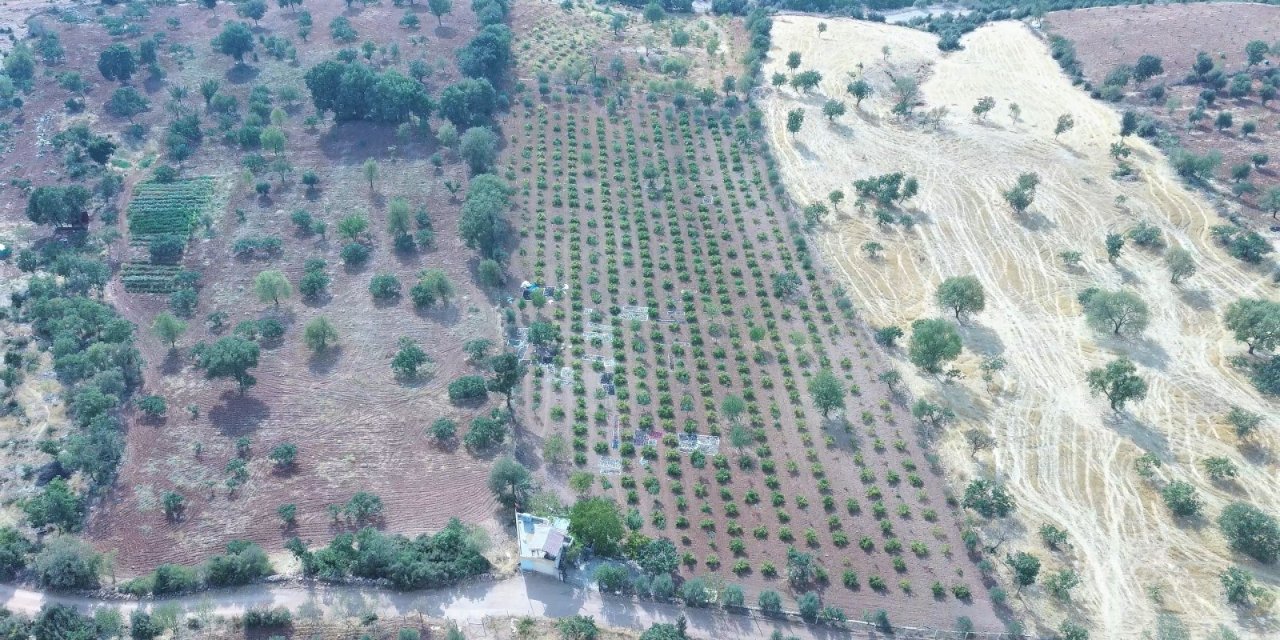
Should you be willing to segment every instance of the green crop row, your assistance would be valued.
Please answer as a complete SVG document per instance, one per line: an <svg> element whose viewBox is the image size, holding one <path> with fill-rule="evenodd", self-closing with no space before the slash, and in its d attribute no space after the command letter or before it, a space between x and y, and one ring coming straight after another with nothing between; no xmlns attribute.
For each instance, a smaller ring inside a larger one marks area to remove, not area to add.
<svg viewBox="0 0 1280 640"><path fill-rule="evenodd" d="M143 183L134 188L134 196L128 208L129 231L134 237L162 234L188 235L212 200L214 189L213 178L203 177L170 183Z"/></svg>

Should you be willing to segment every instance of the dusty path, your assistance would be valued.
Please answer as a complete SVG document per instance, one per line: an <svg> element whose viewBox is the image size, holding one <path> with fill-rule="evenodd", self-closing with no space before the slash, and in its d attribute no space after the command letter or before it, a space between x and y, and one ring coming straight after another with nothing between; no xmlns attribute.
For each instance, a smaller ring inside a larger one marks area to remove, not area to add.
<svg viewBox="0 0 1280 640"><path fill-rule="evenodd" d="M1275 418L1280 412L1225 361L1242 350L1224 331L1218 318L1227 303L1242 296L1277 296L1263 271L1250 270L1211 243L1208 230L1220 220L1205 199L1183 188L1157 150L1131 137L1137 180L1116 182L1108 149L1119 131L1119 115L1070 85L1029 29L1016 22L990 24L965 38L965 50L943 57L929 34L886 25L827 19L829 30L819 41L814 17L781 16L774 21L774 48L766 75L782 70L787 51L802 53L802 67L823 73L822 86L808 95L770 90L761 102L784 178L801 205L820 200L837 187L852 195L852 180L898 170L920 178L921 195L907 207L920 223L913 230L885 229L847 203L819 240L830 262L845 278L857 305L871 323L909 325L916 317L944 315L932 302L936 285L946 276L972 274L985 286L987 310L962 330L966 350L957 364L967 377L954 385L921 376L897 353L916 395L941 397L961 415L961 428L952 430L942 450L959 483L978 473L1003 477L1017 494L1018 520L988 533L1012 539L1002 548L1033 550L1050 570L1071 565L1085 580L1072 605L1053 604L1037 587L1012 600L1046 628L1067 616L1090 621L1098 638L1137 638L1158 611L1148 589L1161 589L1164 610L1180 613L1195 630L1227 623L1263 637L1276 631L1226 608L1216 576L1231 562L1241 563L1273 585L1278 573L1230 554L1211 520L1229 500L1247 500L1275 513L1280 507L1270 433L1254 449L1242 449L1220 418L1232 403ZM1118 342L1087 329L1074 296L1087 286L1130 289L1150 304L1152 321L1144 339ZM1143 219L1161 227L1169 244L1188 249L1201 271L1180 288L1171 285L1160 255L1127 245L1117 267L1107 263L1102 243L1106 232L1123 232ZM1147 398L1119 417L1087 392L1083 372L1123 354L1136 361L1151 388ZM1206 521L1189 524L1173 522L1152 484L1134 474L1133 461L1147 451L1162 459L1161 480L1179 479L1194 483L1205 500ZM941 132L894 122L889 72L921 78L922 111L947 105ZM1032 210L1017 220L1000 195L1023 171L1037 171L1042 181ZM986 429L1000 442L993 454L971 462L958 434L969 426ZM1198 463L1207 456L1228 456L1242 467L1238 483L1214 485ZM860 65L877 92L857 112L843 88ZM1068 530L1072 547L1066 554L1051 553L1034 533L1046 521ZM989 391L976 368L985 355L1002 355L1009 365ZM828 96L845 99L851 114L832 126L820 113ZM987 123L975 122L969 109L985 94L997 98ZM803 104L808 115L799 135L786 133L786 112ZM1054 140L1053 126L1060 114L1072 113L1076 127ZM1066 269L1057 254L1070 249L1085 254L1079 268ZM869 240L885 245L884 257L869 260L859 248ZM1018 121L1009 115L1011 101L1022 109Z"/></svg>
<svg viewBox="0 0 1280 640"><path fill-rule="evenodd" d="M602 596L598 591L536 575L511 577L500 581L480 581L454 588L412 592L395 592L369 587L350 586L260 585L146 601L112 601L72 595L47 594L8 585L0 585L0 606L16 612L34 616L45 604L63 604L87 611L103 607L117 607L126 615L140 606L149 609L159 604L177 603L185 613L234 617L253 607L286 607L303 619L358 617L371 611L384 618L422 614L431 618L456 620L472 638L487 635L483 622L488 617L530 616L554 619L575 615L593 616L601 626L641 631L656 623L673 623L684 614L691 636L705 638L767 638L775 630L802 640L828 640L833 637L884 637L863 631L841 632L714 610L686 608L675 605ZM894 638L945 638L932 632L899 630Z"/></svg>

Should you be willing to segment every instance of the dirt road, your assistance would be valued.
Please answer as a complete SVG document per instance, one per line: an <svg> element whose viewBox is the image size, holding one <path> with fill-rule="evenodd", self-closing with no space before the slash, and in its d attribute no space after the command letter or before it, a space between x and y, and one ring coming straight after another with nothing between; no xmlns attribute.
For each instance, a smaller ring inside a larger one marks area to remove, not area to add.
<svg viewBox="0 0 1280 640"><path fill-rule="evenodd" d="M301 619L357 617L370 612L385 618L422 614L431 618L456 620L470 638L489 635L483 624L484 618L531 616L553 619L575 615L593 616L601 626L640 631L658 622L674 623L681 614L687 618L690 635L702 638L767 638L775 629L801 640L830 640L833 630L717 611L603 596L597 591L531 574L494 581L481 581L453 588L412 592L394 592L370 587L348 586L317 586L297 584L259 585L142 602L101 600L82 596L51 594L0 584L0 607L33 616L46 604L65 604L86 611L104 607L117 607L126 615L140 606L149 609L159 604L176 603L187 613L232 616L254 607L287 607ZM896 638L946 638L926 630L898 630ZM838 633L842 637L884 637L857 629L852 633Z"/></svg>

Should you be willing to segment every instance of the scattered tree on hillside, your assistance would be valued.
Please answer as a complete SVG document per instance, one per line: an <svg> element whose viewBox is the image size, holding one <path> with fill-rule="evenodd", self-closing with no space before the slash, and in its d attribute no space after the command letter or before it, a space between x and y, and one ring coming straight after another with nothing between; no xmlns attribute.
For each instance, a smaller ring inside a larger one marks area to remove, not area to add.
<svg viewBox="0 0 1280 640"><path fill-rule="evenodd" d="M1111 362L1103 367L1089 370L1085 376L1092 394L1101 393L1108 399L1111 409L1119 413L1129 401L1144 399L1148 388L1147 383L1137 375L1135 365L1127 359L1122 357Z"/></svg>
<svg viewBox="0 0 1280 640"><path fill-rule="evenodd" d="M846 108L844 103L838 100L833 99L825 101L823 108L823 114L828 118L830 122L834 122L835 118L842 116L846 113Z"/></svg>
<svg viewBox="0 0 1280 640"><path fill-rule="evenodd" d="M281 300L290 297L293 288L280 270L266 270L259 273L254 280L254 291L261 302L272 302L277 308Z"/></svg>
<svg viewBox="0 0 1280 640"><path fill-rule="evenodd" d="M168 312L161 312L154 318L152 326L153 333L164 342L169 344L171 349L175 349L177 339L187 330L187 324L172 315Z"/></svg>
<svg viewBox="0 0 1280 640"><path fill-rule="evenodd" d="M1175 247L1166 252L1164 259L1167 268L1170 274L1170 282L1176 286L1184 280L1193 276L1197 271L1197 267L1191 254L1188 250L1180 247Z"/></svg>
<svg viewBox="0 0 1280 640"><path fill-rule="evenodd" d="M313 352L321 353L337 342L338 338L337 330L328 319L322 316L318 316L308 322L304 330L304 342Z"/></svg>
<svg viewBox="0 0 1280 640"><path fill-rule="evenodd" d="M137 61L133 52L129 47L121 43L114 43L101 52L98 59L98 68L103 77L108 80L117 80L123 83L128 81L137 68Z"/></svg>
<svg viewBox="0 0 1280 640"><path fill-rule="evenodd" d="M1219 526L1232 549L1250 556L1260 562L1270 564L1275 562L1280 554L1280 526L1274 517L1249 504L1236 502L1223 509L1217 521Z"/></svg>
<svg viewBox="0 0 1280 640"><path fill-rule="evenodd" d="M1111 331L1113 335L1130 334L1139 334L1146 329L1149 319L1149 309L1145 302L1131 292L1124 290L1111 291L1099 290L1090 290L1083 294L1084 311L1090 325L1100 331Z"/></svg>
<svg viewBox="0 0 1280 640"><path fill-rule="evenodd" d="M926 372L936 374L940 372L942 363L955 359L960 353L962 345L960 336L952 324L942 319L921 319L912 322L912 335L909 342L908 353L911 362Z"/></svg>
<svg viewBox="0 0 1280 640"><path fill-rule="evenodd" d="M816 407L822 412L825 419L832 410L844 408L844 388L833 373L827 369L822 369L809 381L809 390Z"/></svg>
<svg viewBox="0 0 1280 640"><path fill-rule="evenodd" d="M1162 74L1164 70L1161 58L1150 54L1145 54L1139 57L1133 68L1133 76L1136 83L1140 84L1153 77Z"/></svg>
<svg viewBox="0 0 1280 640"><path fill-rule="evenodd" d="M970 482L966 488L962 501L962 505L967 508L972 509L986 518L1002 518L1011 513L1014 507L1014 499L1002 483L982 478L978 478Z"/></svg>
<svg viewBox="0 0 1280 640"><path fill-rule="evenodd" d="M1264 299L1243 298L1231 303L1225 312L1223 318L1225 326L1231 331L1237 341L1245 343L1248 347L1248 353L1254 354L1255 350L1272 351L1280 342L1280 303Z"/></svg>
<svg viewBox="0 0 1280 640"><path fill-rule="evenodd" d="M975 117L980 121L985 121L987 114L995 107L995 101L993 97L989 96L982 96L973 107L972 111Z"/></svg>
<svg viewBox="0 0 1280 640"><path fill-rule="evenodd" d="M501 505L511 508L526 504L533 495L535 488L532 476L526 467L511 457L504 457L497 460L491 470L488 485Z"/></svg>
<svg viewBox="0 0 1280 640"><path fill-rule="evenodd" d="M220 33L212 40L213 51L232 57L238 65L243 64L243 59L245 55L252 52L254 48L254 37L252 31L246 23L240 22L227 22Z"/></svg>
<svg viewBox="0 0 1280 640"><path fill-rule="evenodd" d="M223 337L211 345L198 344L192 350L196 360L196 367L204 372L207 378L231 378L236 381L242 393L249 387L256 383L256 379L247 370L258 365L259 347L255 342L236 335Z"/></svg>
<svg viewBox="0 0 1280 640"><path fill-rule="evenodd" d="M872 89L869 83L862 79L858 79L848 84L846 90L855 100L855 107L860 108L861 102L872 94Z"/></svg>
<svg viewBox="0 0 1280 640"><path fill-rule="evenodd" d="M438 20L438 25L442 27L442 17L451 13L453 8L453 4L452 0L428 0L428 9Z"/></svg>
<svg viewBox="0 0 1280 640"><path fill-rule="evenodd" d="M805 113L803 108L799 108L788 111L787 116L787 122L786 126L788 131L793 135L798 133L801 129L804 123Z"/></svg>
<svg viewBox="0 0 1280 640"><path fill-rule="evenodd" d="M1054 132L1055 141L1061 134L1073 129L1075 125L1074 117L1070 114L1063 114L1058 117L1055 125Z"/></svg>
<svg viewBox="0 0 1280 640"><path fill-rule="evenodd" d="M935 295L939 306L953 310L956 319L961 320L964 315L981 312L985 306L985 298L982 286L974 276L956 276L945 279L939 286Z"/></svg>

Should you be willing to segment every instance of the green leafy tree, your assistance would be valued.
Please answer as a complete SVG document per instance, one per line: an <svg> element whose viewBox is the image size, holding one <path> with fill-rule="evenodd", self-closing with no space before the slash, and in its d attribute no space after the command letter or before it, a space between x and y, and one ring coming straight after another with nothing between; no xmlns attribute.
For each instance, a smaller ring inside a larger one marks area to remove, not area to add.
<svg viewBox="0 0 1280 640"><path fill-rule="evenodd" d="M128 119L131 123L134 117L146 112L150 109L149 103L143 95L134 88L126 86L115 89L105 106L105 111L110 115Z"/></svg>
<svg viewBox="0 0 1280 640"><path fill-rule="evenodd" d="M1262 63L1269 52L1270 48L1266 42L1261 40L1254 40L1247 43L1245 49L1248 66L1254 66Z"/></svg>
<svg viewBox="0 0 1280 640"><path fill-rule="evenodd" d="M1113 335L1130 334L1139 334L1144 331L1149 321L1149 308L1137 295L1124 289L1116 291L1093 291L1085 298L1084 311L1090 325L1100 331L1111 331Z"/></svg>
<svg viewBox="0 0 1280 640"><path fill-rule="evenodd" d="M804 123L805 113L803 108L799 108L788 111L786 129L793 135L798 133L801 129Z"/></svg>
<svg viewBox="0 0 1280 640"><path fill-rule="evenodd" d="M825 419L832 410L844 408L844 388L833 373L828 369L822 369L809 381L809 390L815 405L822 413Z"/></svg>
<svg viewBox="0 0 1280 640"><path fill-rule="evenodd" d="M154 319L152 325L152 332L159 338L170 345L171 349L176 348L176 342L188 328L186 323L167 312L160 312Z"/></svg>
<svg viewBox="0 0 1280 640"><path fill-rule="evenodd" d="M1195 488L1188 483L1174 480L1168 483L1161 490L1162 497L1167 507L1175 515L1188 518L1197 517L1201 514L1203 504Z"/></svg>
<svg viewBox="0 0 1280 640"><path fill-rule="evenodd" d="M243 64L244 56L252 52L255 45L255 39L251 29L245 22L226 22L220 34L213 39L212 44L214 51L231 57L235 60L237 65Z"/></svg>
<svg viewBox="0 0 1280 640"><path fill-rule="evenodd" d="M1024 552L1018 552L1007 557L1007 562L1013 570L1015 583L1018 584L1019 588L1034 584L1039 573L1041 564L1039 559L1030 553Z"/></svg>
<svg viewBox="0 0 1280 640"><path fill-rule="evenodd" d="M1243 568L1232 566L1219 575L1227 602L1234 605L1249 606L1253 604L1256 596L1265 594L1265 589L1255 585L1253 574Z"/></svg>
<svg viewBox="0 0 1280 640"><path fill-rule="evenodd" d="M1242 408L1237 406L1232 406L1226 415L1226 422L1232 426L1237 436L1243 439L1248 438L1258 431L1263 421L1263 417L1259 414Z"/></svg>
<svg viewBox="0 0 1280 640"><path fill-rule="evenodd" d="M98 69L105 79L113 81L127 82L137 69L137 62L134 52L126 45L122 43L114 43L101 52L98 59Z"/></svg>
<svg viewBox="0 0 1280 640"><path fill-rule="evenodd" d="M846 109L845 104L841 101L832 99L825 102L823 108L823 113L829 120L833 122L835 118L842 116L846 113Z"/></svg>
<svg viewBox="0 0 1280 640"><path fill-rule="evenodd" d="M429 362L428 356L411 338L401 337L398 344L399 348L391 363L391 368L396 376L405 379L413 379L417 377L421 366Z"/></svg>
<svg viewBox="0 0 1280 640"><path fill-rule="evenodd" d="M600 633L593 617L580 615L558 618L555 625L561 636L562 640L595 640Z"/></svg>
<svg viewBox="0 0 1280 640"><path fill-rule="evenodd" d="M291 468L295 463L298 450L297 446L291 443L282 443L272 448L268 455L268 457L275 466L279 468Z"/></svg>
<svg viewBox="0 0 1280 640"><path fill-rule="evenodd" d="M871 85L866 81L861 78L848 84L846 90L855 100L855 106L859 108L862 101L870 96L873 91Z"/></svg>
<svg viewBox="0 0 1280 640"><path fill-rule="evenodd" d="M480 252L483 257L491 257L497 254L507 234L507 224L504 214L509 206L508 187L498 178L490 174L482 174L472 179L463 205L459 223L459 233L467 246Z"/></svg>
<svg viewBox="0 0 1280 640"><path fill-rule="evenodd" d="M320 353L337 343L339 335L336 329L330 321L323 316L317 316L308 322L304 330L304 342L314 353Z"/></svg>
<svg viewBox="0 0 1280 640"><path fill-rule="evenodd" d="M619 543L626 534L618 504L610 499L602 497L592 497L578 500L570 510L570 532L577 541L593 549L596 554L607 557L617 553Z"/></svg>
<svg viewBox="0 0 1280 640"><path fill-rule="evenodd" d="M677 569L679 560L678 552L673 542L666 538L656 538L648 541L639 549L636 555L636 562L645 573L650 576L656 576L669 575Z"/></svg>
<svg viewBox="0 0 1280 640"><path fill-rule="evenodd" d="M1161 58L1156 55L1145 54L1139 57L1133 68L1133 76L1136 83L1140 84L1151 78L1164 73L1163 63Z"/></svg>
<svg viewBox="0 0 1280 640"><path fill-rule="evenodd" d="M225 336L211 345L199 345L193 350L196 356L196 367L204 372L207 378L233 378L242 392L256 383L256 379L248 373L249 369L257 366L260 352L258 344L239 336Z"/></svg>
<svg viewBox="0 0 1280 640"><path fill-rule="evenodd" d="M1060 135L1074 128L1075 124L1074 117L1070 114L1062 114L1057 119L1054 130L1054 136L1056 140Z"/></svg>
<svg viewBox="0 0 1280 640"><path fill-rule="evenodd" d="M504 394L508 409L511 409L512 394L516 391L525 372L525 368L515 353L508 352L496 356L490 360L490 366L493 376L487 383L487 387L491 391Z"/></svg>
<svg viewBox="0 0 1280 640"><path fill-rule="evenodd" d="M39 528L51 525L59 531L74 531L80 527L84 509L83 499L72 490L65 480L59 477L52 480L36 495L28 499L21 505L31 527Z"/></svg>
<svg viewBox="0 0 1280 640"><path fill-rule="evenodd" d="M1224 508L1217 521L1232 550L1246 554L1260 562L1268 564L1275 563L1280 552L1280 527L1275 518L1252 505L1236 501Z"/></svg>
<svg viewBox="0 0 1280 640"><path fill-rule="evenodd" d="M430 12L437 17L439 26L442 26L442 19L444 15L448 15L452 12L453 4L452 0L428 0L428 7Z"/></svg>
<svg viewBox="0 0 1280 640"><path fill-rule="evenodd" d="M516 507L527 503L534 493L535 487L532 476L528 469L511 457L503 457L496 461L489 476L488 485L500 504L508 508Z"/></svg>
<svg viewBox="0 0 1280 640"><path fill-rule="evenodd" d="M481 174L489 170L492 166L497 154L498 136L490 129L486 127L470 127L461 137L458 151L460 156L467 162L472 174Z"/></svg>
<svg viewBox="0 0 1280 640"><path fill-rule="evenodd" d="M939 285L936 295L939 306L953 310L957 320L962 319L962 315L981 312L985 307L985 301L984 290L975 276L954 276L946 279Z"/></svg>
<svg viewBox="0 0 1280 640"><path fill-rule="evenodd" d="M962 502L963 507L972 509L981 515L988 518L1002 518L1011 513L1014 507L1013 498L1003 484L982 478L978 478L970 482L965 490Z"/></svg>
<svg viewBox="0 0 1280 640"><path fill-rule="evenodd" d="M1104 244L1108 257L1109 263L1110 261L1113 265L1118 258L1125 243L1124 236L1117 233L1109 233L1105 238Z"/></svg>
<svg viewBox="0 0 1280 640"><path fill-rule="evenodd" d="M33 559L32 568L40 584L47 588L55 590L91 589L99 586L99 573L103 565L103 557L90 545L81 539L68 535L59 535L45 540L42 549ZM93 638L93 635L73 637ZM48 636L53 639L62 636Z"/></svg>
<svg viewBox="0 0 1280 640"><path fill-rule="evenodd" d="M261 302L272 302L277 308L281 300L290 297L293 288L280 270L266 270L259 273L254 280L254 291Z"/></svg>
<svg viewBox="0 0 1280 640"><path fill-rule="evenodd" d="M410 290L410 297L416 308L426 308L438 303L447 304L449 299L454 295L455 290L453 285L443 270L435 268L424 271L417 282Z"/></svg>
<svg viewBox="0 0 1280 640"><path fill-rule="evenodd" d="M912 323L912 334L908 347L908 355L911 362L926 372L935 374L940 372L942 363L955 359L960 354L962 346L961 338L954 326L942 319L920 319Z"/></svg>
<svg viewBox="0 0 1280 640"><path fill-rule="evenodd" d="M1197 266L1190 252L1182 247L1176 247L1167 251L1164 257L1165 264L1170 274L1170 284L1178 285L1183 281L1193 276L1197 271Z"/></svg>
<svg viewBox="0 0 1280 640"><path fill-rule="evenodd" d="M1272 351L1280 342L1280 303L1264 299L1242 298L1230 304L1223 316L1225 327L1232 332L1235 339L1246 344L1251 355L1257 350Z"/></svg>
<svg viewBox="0 0 1280 640"><path fill-rule="evenodd" d="M1147 383L1137 374L1135 365L1126 358L1119 358L1102 367L1089 370L1086 375L1086 380L1090 388L1091 394L1101 393L1108 399L1111 409L1117 412L1121 411L1127 402L1144 399L1148 388Z"/></svg>

